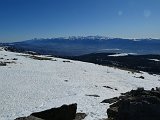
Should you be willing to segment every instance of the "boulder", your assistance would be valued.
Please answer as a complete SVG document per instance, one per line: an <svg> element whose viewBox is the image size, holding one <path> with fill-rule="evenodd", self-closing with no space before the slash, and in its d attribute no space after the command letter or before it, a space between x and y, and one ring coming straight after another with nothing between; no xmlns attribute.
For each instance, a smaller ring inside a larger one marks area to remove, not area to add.
<svg viewBox="0 0 160 120"><path fill-rule="evenodd" d="M62 105L62 106L58 108L54 108L40 112L33 113L29 116L27 117L23 117L15 119L16 120L74 120L76 116L77 104L72 104L70 105Z"/></svg>
<svg viewBox="0 0 160 120"><path fill-rule="evenodd" d="M110 105L110 107L107 111L108 116L108 120L160 120L160 92L159 88L154 89L150 90L144 90L143 88L139 88L136 90L132 90L129 92L123 94L123 96L120 96L114 104Z"/></svg>

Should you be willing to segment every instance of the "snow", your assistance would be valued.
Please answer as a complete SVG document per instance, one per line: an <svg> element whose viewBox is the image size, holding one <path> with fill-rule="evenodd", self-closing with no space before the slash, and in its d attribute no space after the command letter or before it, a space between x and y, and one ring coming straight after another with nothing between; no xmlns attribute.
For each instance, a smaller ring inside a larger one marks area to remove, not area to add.
<svg viewBox="0 0 160 120"><path fill-rule="evenodd" d="M138 87L143 87L146 89L150 89L154 87L160 86L160 82L159 80L160 76L156 75L150 75L144 72L140 73L134 73L109 67L97 65L90 63L69 60L72 62L63 62L64 59L58 58L52 58L58 61L44 60L36 60L28 57L30 55L19 53L15 53L2 50L0 53L0 58L4 57L3 61L13 61L12 58L16 58L19 60L15 60L15 63L8 64L7 66L0 66L0 120L12 120L18 117L27 116L33 112L40 111L55 107L58 107L64 104L78 103L78 112L84 112L88 114L85 120L96 120L104 118L108 118L107 117L106 111L110 104L99 103L105 99L114 97L120 95L120 93L126 92L132 89L136 89ZM113 88L117 88L119 90L108 89L102 86L109 86ZM88 95L93 95L93 94L101 96L99 97L85 96ZM136 78L135 76L144 76L145 79Z"/></svg>
<svg viewBox="0 0 160 120"><path fill-rule="evenodd" d="M116 48L114 49L101 49L98 51L120 51L121 49Z"/></svg>
<svg viewBox="0 0 160 120"><path fill-rule="evenodd" d="M160 60L158 59L149 59L149 60L157 62L160 62Z"/></svg>
<svg viewBox="0 0 160 120"><path fill-rule="evenodd" d="M117 53L119 54L107 55L110 56L116 57L121 56L126 56L131 55L135 55L137 53Z"/></svg>
<svg viewBox="0 0 160 120"><path fill-rule="evenodd" d="M59 38L71 40L75 40L79 39L84 40L84 39L95 40L95 39L104 40L115 39L112 37L101 36L95 35L97 36L76 36L62 37L57 37L59 40ZM53 39L55 39L54 37Z"/></svg>
<svg viewBox="0 0 160 120"><path fill-rule="evenodd" d="M142 40L140 39L131 39L136 42L140 42Z"/></svg>

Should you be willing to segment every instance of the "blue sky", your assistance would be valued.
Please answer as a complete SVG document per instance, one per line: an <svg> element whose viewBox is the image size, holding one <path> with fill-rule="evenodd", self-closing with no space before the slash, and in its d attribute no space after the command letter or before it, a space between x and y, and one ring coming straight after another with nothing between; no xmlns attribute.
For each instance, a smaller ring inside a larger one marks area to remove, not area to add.
<svg viewBox="0 0 160 120"><path fill-rule="evenodd" d="M130 38L160 38L160 0L0 0L0 42L9 42L25 40L35 38L49 38L54 37L77 36L85 36L96 35L113 37Z"/></svg>

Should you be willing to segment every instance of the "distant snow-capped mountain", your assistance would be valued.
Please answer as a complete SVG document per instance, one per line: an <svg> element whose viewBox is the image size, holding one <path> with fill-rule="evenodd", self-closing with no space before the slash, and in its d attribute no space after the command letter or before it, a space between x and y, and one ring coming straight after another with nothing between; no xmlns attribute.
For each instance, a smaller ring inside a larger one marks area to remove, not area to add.
<svg viewBox="0 0 160 120"><path fill-rule="evenodd" d="M106 52L113 52L108 50L115 50L114 52L119 53L127 53L146 54L160 54L160 39L153 39L149 38L141 39L131 39L115 38L99 36L89 36L85 37L79 36L73 36L71 37L61 37L57 38L37 39L29 40L20 42L16 42L9 44L6 43L5 45L8 45L20 50L34 51L43 54L49 54L61 56L75 56L92 53L97 52L101 52L99 51ZM101 51L104 50L106 51Z"/></svg>

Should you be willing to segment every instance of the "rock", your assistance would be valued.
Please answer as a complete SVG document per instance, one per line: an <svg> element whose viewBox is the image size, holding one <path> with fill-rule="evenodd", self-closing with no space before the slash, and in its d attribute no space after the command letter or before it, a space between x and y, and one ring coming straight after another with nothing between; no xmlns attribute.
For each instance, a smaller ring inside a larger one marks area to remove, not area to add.
<svg viewBox="0 0 160 120"><path fill-rule="evenodd" d="M97 97L101 97L98 95L95 94L91 95L87 95L85 96Z"/></svg>
<svg viewBox="0 0 160 120"><path fill-rule="evenodd" d="M18 60L18 58L14 58L11 60Z"/></svg>
<svg viewBox="0 0 160 120"><path fill-rule="evenodd" d="M14 120L74 120L76 116L77 104L72 104L70 105L64 105L58 108L54 108L40 112L32 113L30 116L26 117L18 118Z"/></svg>
<svg viewBox="0 0 160 120"><path fill-rule="evenodd" d="M102 86L109 89L114 89L112 87L108 86Z"/></svg>
<svg viewBox="0 0 160 120"><path fill-rule="evenodd" d="M84 113L77 113L75 119L73 120L83 120L87 115Z"/></svg>
<svg viewBox="0 0 160 120"><path fill-rule="evenodd" d="M156 87L156 91L160 91L160 87Z"/></svg>
<svg viewBox="0 0 160 120"><path fill-rule="evenodd" d="M44 111L30 114L36 117L41 118L47 120L73 120L75 117L76 116L77 104L73 104L69 105L64 105L59 108L54 108Z"/></svg>
<svg viewBox="0 0 160 120"><path fill-rule="evenodd" d="M119 90L117 88L113 88L109 86L104 86L102 87L110 89Z"/></svg>
<svg viewBox="0 0 160 120"><path fill-rule="evenodd" d="M145 79L143 78L145 77L141 76L138 78Z"/></svg>
<svg viewBox="0 0 160 120"><path fill-rule="evenodd" d="M118 107L111 107L111 108L107 110L108 118L113 118L114 116L118 116Z"/></svg>
<svg viewBox="0 0 160 120"><path fill-rule="evenodd" d="M43 120L45 119L38 118L31 115L27 117L23 117L15 119L16 120Z"/></svg>
<svg viewBox="0 0 160 120"><path fill-rule="evenodd" d="M113 89L117 91L118 89L117 88Z"/></svg>
<svg viewBox="0 0 160 120"><path fill-rule="evenodd" d="M141 77L135 77L138 78L144 79L144 76L139 76Z"/></svg>
<svg viewBox="0 0 160 120"><path fill-rule="evenodd" d="M0 60L0 66L5 66L8 65L4 62L1 62Z"/></svg>
<svg viewBox="0 0 160 120"><path fill-rule="evenodd" d="M111 104L117 101L118 100L120 99L117 97L113 97L115 98L107 99L104 100L100 103L107 103Z"/></svg>
<svg viewBox="0 0 160 120"><path fill-rule="evenodd" d="M160 120L160 92L158 88L157 89L147 90L142 89L144 88L139 88L136 90L132 90L129 92L123 94L123 96L120 96L114 104L110 105L110 107L107 111L108 116L108 120Z"/></svg>
<svg viewBox="0 0 160 120"><path fill-rule="evenodd" d="M70 63L70 61L68 60L63 60L63 62L66 62Z"/></svg>

